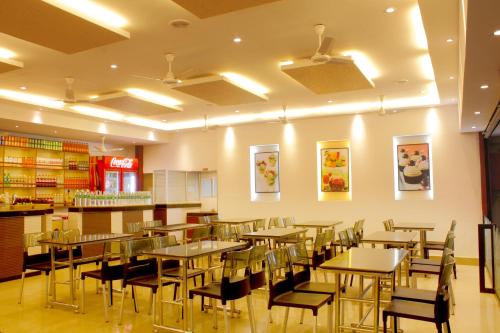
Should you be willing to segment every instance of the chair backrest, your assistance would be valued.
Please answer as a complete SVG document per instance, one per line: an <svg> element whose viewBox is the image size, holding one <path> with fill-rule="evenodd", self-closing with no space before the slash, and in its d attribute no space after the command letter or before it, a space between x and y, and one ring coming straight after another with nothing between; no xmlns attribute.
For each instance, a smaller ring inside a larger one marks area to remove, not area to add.
<svg viewBox="0 0 500 333"><path fill-rule="evenodd" d="M160 220L155 220L151 221L144 221L143 223L143 227L159 227L163 225L163 222Z"/></svg>
<svg viewBox="0 0 500 333"><path fill-rule="evenodd" d="M210 222L209 216L199 216L198 219L198 223L201 224L206 224Z"/></svg>
<svg viewBox="0 0 500 333"><path fill-rule="evenodd" d="M283 219L283 223L285 227L293 227L295 224L295 217L286 217L284 218Z"/></svg>
<svg viewBox="0 0 500 333"><path fill-rule="evenodd" d="M252 290L262 287L266 284L265 269L265 263L264 265L266 259L265 255L268 250L268 245L259 245L253 246L250 250L250 263L249 261L250 268L250 284Z"/></svg>
<svg viewBox="0 0 500 333"><path fill-rule="evenodd" d="M153 248L156 249L179 245L179 244L176 239L175 235L168 235L164 236L161 236L151 237L153 244Z"/></svg>
<svg viewBox="0 0 500 333"><path fill-rule="evenodd" d="M140 238L121 241L121 255L124 269L123 270L123 287L126 287L128 280L136 277L148 275L154 275L157 273L156 260L154 259L137 260L137 257L141 256L143 252L154 249L153 238Z"/></svg>
<svg viewBox="0 0 500 333"><path fill-rule="evenodd" d="M42 263L49 263L51 260L50 252L34 253L30 254L30 248L41 246L37 241L44 239L49 239L52 237L52 233L49 231L45 232L41 232L27 233L23 235L23 261L22 268L24 272L28 267L30 265Z"/></svg>
<svg viewBox="0 0 500 333"><path fill-rule="evenodd" d="M444 248L449 250L454 251L454 242L455 236L454 232L450 231L447 234L444 244Z"/></svg>
<svg viewBox="0 0 500 333"><path fill-rule="evenodd" d="M143 231L143 223L141 222L131 222L126 224L127 233L142 233Z"/></svg>
<svg viewBox="0 0 500 333"><path fill-rule="evenodd" d="M351 244L351 246L357 247L358 245L357 239L355 235L353 227L347 227L346 230L350 244Z"/></svg>
<svg viewBox="0 0 500 333"><path fill-rule="evenodd" d="M311 278L309 260L307 250L305 242L298 242L300 243L293 244L288 247L288 251L290 263L292 267L293 277L293 285L295 286L299 284L310 280Z"/></svg>
<svg viewBox="0 0 500 333"><path fill-rule="evenodd" d="M394 231L393 228L393 224L392 226L390 221L393 221L389 219L390 220L386 220L382 221L382 222L384 226L384 230L387 231Z"/></svg>
<svg viewBox="0 0 500 333"><path fill-rule="evenodd" d="M348 233L347 235L347 230L343 230L338 233L340 246L341 246L341 252L343 252L345 248L346 250L350 248L351 246L349 240Z"/></svg>
<svg viewBox="0 0 500 333"><path fill-rule="evenodd" d="M312 266L314 270L315 269L323 263L324 263L325 259L325 234L324 232L316 235L313 246L312 262Z"/></svg>
<svg viewBox="0 0 500 333"><path fill-rule="evenodd" d="M222 241L232 241L236 240L236 235L231 225L227 224L222 224L217 226L216 231L216 236L217 240Z"/></svg>
<svg viewBox="0 0 500 333"><path fill-rule="evenodd" d="M293 277L287 248L281 247L282 248L275 249L266 253L266 262L268 270L270 298L269 296L268 310L272 307L274 298L286 292L293 291Z"/></svg>
<svg viewBox="0 0 500 333"><path fill-rule="evenodd" d="M247 224L240 224L242 225L237 225L235 228L235 232L238 239L240 239L243 234L251 232L251 227Z"/></svg>
<svg viewBox="0 0 500 333"><path fill-rule="evenodd" d="M223 268L221 283L221 301L224 306L226 300L234 300L249 295L251 291L250 282L250 257L251 249L246 250L226 252Z"/></svg>
<svg viewBox="0 0 500 333"><path fill-rule="evenodd" d="M326 229L325 231L324 229L325 238L324 242L325 244L324 246L325 260L328 260L334 257L335 250L334 247L334 240L335 236L334 229Z"/></svg>
<svg viewBox="0 0 500 333"><path fill-rule="evenodd" d="M364 225L365 219L360 219L355 222L354 231L355 235L357 239L357 243L359 244L363 238L364 230Z"/></svg>
<svg viewBox="0 0 500 333"><path fill-rule="evenodd" d="M253 231L264 230L266 227L266 219L258 219L254 221L253 226Z"/></svg>
<svg viewBox="0 0 500 333"><path fill-rule="evenodd" d="M27 233L23 234L23 245L24 251L28 250L29 248L34 247L41 246L38 242L39 240L52 238L52 233L51 231L47 231L45 232L39 232Z"/></svg>
<svg viewBox="0 0 500 333"><path fill-rule="evenodd" d="M191 238L193 240L191 241L207 240L211 238L211 235L212 227L209 225L208 224L206 228L197 228L192 230Z"/></svg>
<svg viewBox="0 0 500 333"><path fill-rule="evenodd" d="M272 228L276 228L277 227L281 228L285 227L283 220L281 217L271 217L270 219L269 217L268 228L268 229Z"/></svg>
<svg viewBox="0 0 500 333"><path fill-rule="evenodd" d="M434 312L436 320L441 323L447 321L450 315L449 308L449 285L452 271L455 261L450 251L447 254L443 253L444 263L439 278L438 285L434 307Z"/></svg>
<svg viewBox="0 0 500 333"><path fill-rule="evenodd" d="M449 230L454 232L456 227L456 220L452 220L450 228L451 229Z"/></svg>

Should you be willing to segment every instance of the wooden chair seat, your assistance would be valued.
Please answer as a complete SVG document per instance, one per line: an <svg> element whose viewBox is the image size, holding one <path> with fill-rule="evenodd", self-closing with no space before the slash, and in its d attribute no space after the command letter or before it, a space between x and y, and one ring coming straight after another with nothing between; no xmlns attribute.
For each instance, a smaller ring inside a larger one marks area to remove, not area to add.
<svg viewBox="0 0 500 333"><path fill-rule="evenodd" d="M168 268L163 270L162 273L164 276L177 278L181 278L183 273L183 271L182 267L176 267L172 268ZM196 277L201 275L202 276L202 280L204 280L204 272L206 272L202 269L192 268L188 268L187 271L187 277L189 278Z"/></svg>
<svg viewBox="0 0 500 333"><path fill-rule="evenodd" d="M439 251L443 251L444 249L444 244L431 244L427 243L424 245L424 249L430 251L430 250Z"/></svg>
<svg viewBox="0 0 500 333"><path fill-rule="evenodd" d="M385 308L383 312L388 315L411 319L433 322L435 321L434 304L428 304L419 302L415 302L403 300L398 300L396 299L391 302L389 306ZM435 298L435 292L434 294L434 300Z"/></svg>
<svg viewBox="0 0 500 333"><path fill-rule="evenodd" d="M314 315L317 315L319 308L324 305L333 301L332 296L321 294L308 293L292 291L291 292L287 292L276 297L273 300L274 305L279 306L299 308L309 309L313 311Z"/></svg>
<svg viewBox="0 0 500 333"><path fill-rule="evenodd" d="M103 281L104 280L108 281L111 280L118 280L123 279L123 266L121 265L116 265L114 266L108 266L105 271L104 273L102 269L101 269L89 271L85 271L81 273L81 276L82 280L86 278L91 278Z"/></svg>
<svg viewBox="0 0 500 333"><path fill-rule="evenodd" d="M327 283L315 282L306 281L301 283L294 286L294 290L298 292L311 293L326 294L330 295L335 296L335 285L331 283ZM345 285L342 284L340 289L345 291Z"/></svg>
<svg viewBox="0 0 500 333"><path fill-rule="evenodd" d="M413 288L401 287L397 287L392 294L392 299L411 301L419 302L423 303L434 304L436 297L436 292L431 290L426 290Z"/></svg>
<svg viewBox="0 0 500 333"><path fill-rule="evenodd" d="M222 298L221 291L221 283L219 282L213 282L203 286L195 289L191 289L189 292L189 298L192 299L194 295L197 295L220 300Z"/></svg>
<svg viewBox="0 0 500 333"><path fill-rule="evenodd" d="M409 269L410 275L413 273L431 274L435 275L439 275L440 273L440 267L438 266L427 265L415 264L411 264Z"/></svg>
<svg viewBox="0 0 500 333"><path fill-rule="evenodd" d="M438 260L429 259L421 258L414 258L416 259L412 259L411 262L413 264L423 265L440 266L440 261Z"/></svg>

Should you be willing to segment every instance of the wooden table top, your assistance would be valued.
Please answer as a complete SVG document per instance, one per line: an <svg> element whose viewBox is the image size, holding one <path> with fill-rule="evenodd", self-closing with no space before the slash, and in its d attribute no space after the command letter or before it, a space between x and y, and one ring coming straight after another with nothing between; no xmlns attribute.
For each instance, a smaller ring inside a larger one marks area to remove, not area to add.
<svg viewBox="0 0 500 333"><path fill-rule="evenodd" d="M294 226L303 227L325 228L332 227L339 225L343 223L343 221L333 221L335 220L327 221L322 221L314 220L316 221L310 220L312 221L306 221L295 223Z"/></svg>
<svg viewBox="0 0 500 333"><path fill-rule="evenodd" d="M106 234L102 234L92 234L80 235L63 239L44 239L37 241L41 244L50 245L66 246L75 245L84 245L100 243L104 243L109 241L125 239L135 236L131 234L124 234L112 233Z"/></svg>
<svg viewBox="0 0 500 333"><path fill-rule="evenodd" d="M384 249L362 248L352 248L347 251L327 261L320 266L321 268L340 272L376 274L390 274L396 270L408 253L408 250L398 249Z"/></svg>
<svg viewBox="0 0 500 333"><path fill-rule="evenodd" d="M408 223L398 223L393 226L394 230L419 230L432 231L435 229L436 225L435 223L415 223L412 222Z"/></svg>
<svg viewBox="0 0 500 333"><path fill-rule="evenodd" d="M238 242L227 242L206 240L206 241L195 242L186 244L157 249L143 252L144 254L167 259L190 259L229 251L238 250L244 248L247 244Z"/></svg>
<svg viewBox="0 0 500 333"><path fill-rule="evenodd" d="M166 233L176 231L190 230L195 229L208 228L211 226L208 224L204 224L186 223L182 223L180 224L176 224L163 226L151 227L144 227L145 232L146 231L151 231L158 232L162 233L162 232Z"/></svg>
<svg viewBox="0 0 500 333"><path fill-rule="evenodd" d="M240 238L247 239L276 239L285 238L299 234L307 232L308 229L304 228L270 228L272 229L259 230L254 232L244 233Z"/></svg>
<svg viewBox="0 0 500 333"><path fill-rule="evenodd" d="M371 243L376 243L399 244L405 244L413 241L419 234L415 232L399 232L381 231L377 231L363 236L362 242Z"/></svg>
<svg viewBox="0 0 500 333"><path fill-rule="evenodd" d="M259 219L255 218L220 218L216 220L211 220L211 222L209 223L216 224L242 224L251 223Z"/></svg>

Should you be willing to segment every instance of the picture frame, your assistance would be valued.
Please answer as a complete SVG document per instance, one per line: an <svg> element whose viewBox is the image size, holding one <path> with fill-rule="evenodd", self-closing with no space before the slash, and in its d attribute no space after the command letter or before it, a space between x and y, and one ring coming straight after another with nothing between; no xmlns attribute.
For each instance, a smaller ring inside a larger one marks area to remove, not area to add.
<svg viewBox="0 0 500 333"><path fill-rule="evenodd" d="M320 175L321 192L350 192L350 156L348 147L344 147L342 148L322 148L320 151L321 156L320 157L321 169Z"/></svg>
<svg viewBox="0 0 500 333"><path fill-rule="evenodd" d="M396 147L396 167L398 187L399 191L431 191L431 168L430 147L429 143L424 143L398 144Z"/></svg>
<svg viewBox="0 0 500 333"><path fill-rule="evenodd" d="M280 182L279 151L272 151L270 152L258 152L254 154L255 168L255 173L254 177L255 181L255 193L280 193Z"/></svg>

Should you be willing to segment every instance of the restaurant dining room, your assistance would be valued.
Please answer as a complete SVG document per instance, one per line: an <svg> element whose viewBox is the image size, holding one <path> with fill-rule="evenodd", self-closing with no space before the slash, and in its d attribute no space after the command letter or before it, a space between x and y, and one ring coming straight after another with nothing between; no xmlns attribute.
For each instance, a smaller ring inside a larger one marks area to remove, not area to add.
<svg viewBox="0 0 500 333"><path fill-rule="evenodd" d="M293 333L389 332L398 333L500 333L500 73L500 0L0 0L0 333L62 332Z"/></svg>

